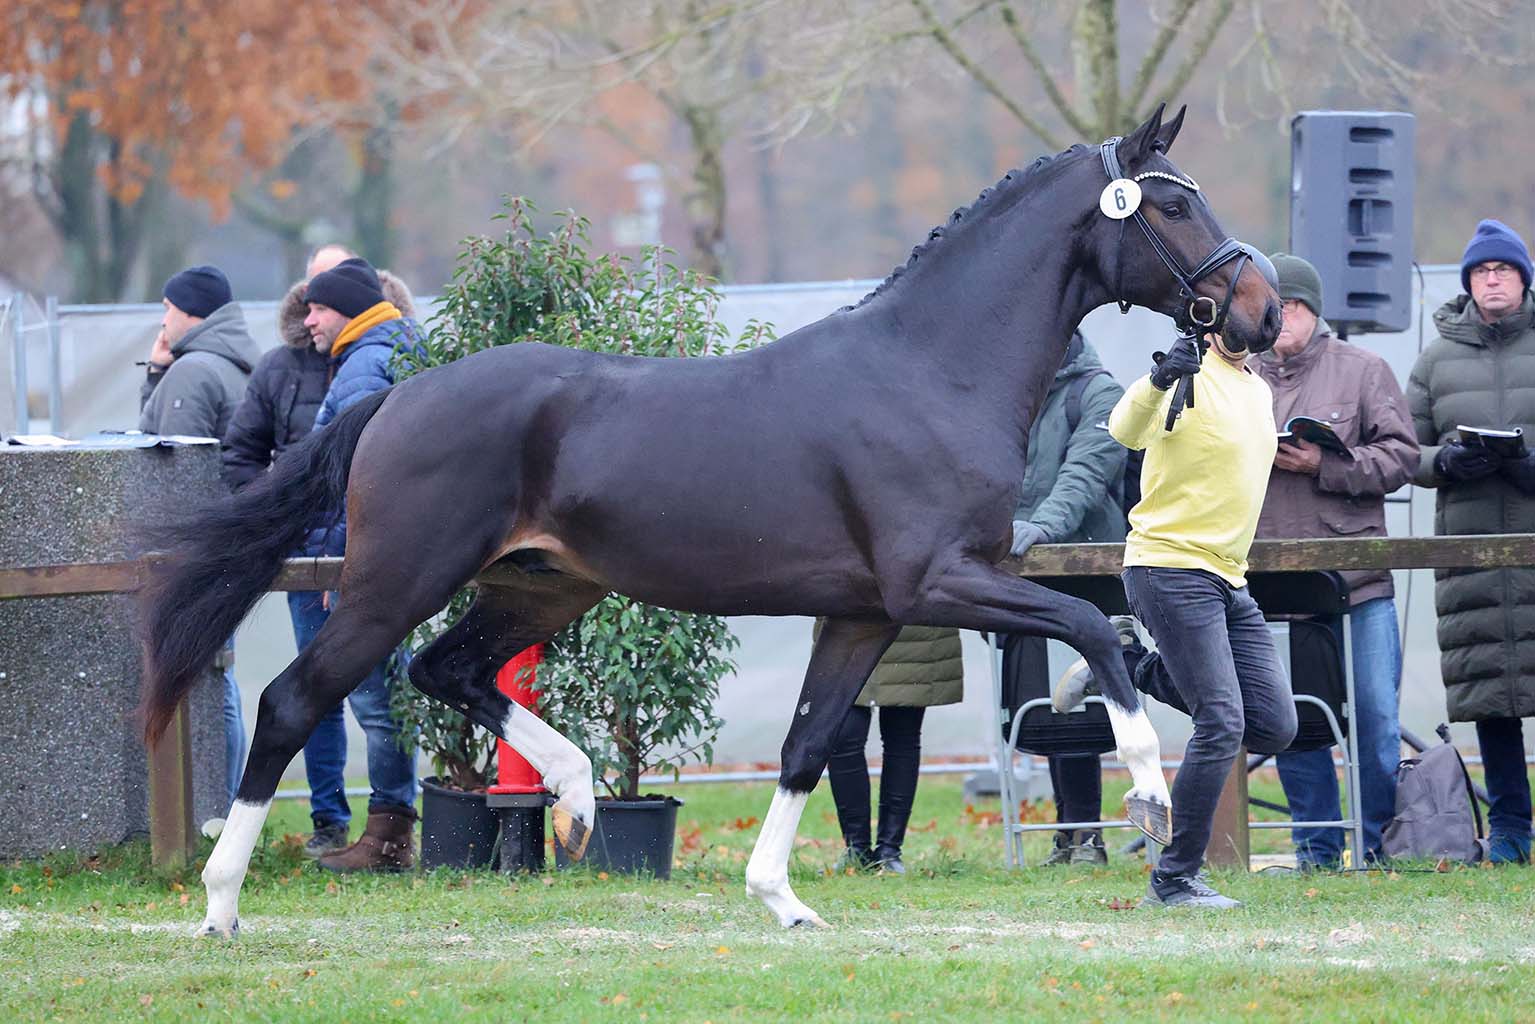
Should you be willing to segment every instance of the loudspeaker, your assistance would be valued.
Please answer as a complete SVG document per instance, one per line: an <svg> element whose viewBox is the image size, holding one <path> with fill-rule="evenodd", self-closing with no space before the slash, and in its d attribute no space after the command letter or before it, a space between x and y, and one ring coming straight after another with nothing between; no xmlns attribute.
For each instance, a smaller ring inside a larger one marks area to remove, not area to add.
<svg viewBox="0 0 1535 1024"><path fill-rule="evenodd" d="M1323 286L1323 317L1339 332L1401 332L1411 324L1411 270L1413 259L1414 157L1415 117L1404 112L1304 111L1294 117L1291 124L1291 176L1290 251L1315 265Z"/></svg>

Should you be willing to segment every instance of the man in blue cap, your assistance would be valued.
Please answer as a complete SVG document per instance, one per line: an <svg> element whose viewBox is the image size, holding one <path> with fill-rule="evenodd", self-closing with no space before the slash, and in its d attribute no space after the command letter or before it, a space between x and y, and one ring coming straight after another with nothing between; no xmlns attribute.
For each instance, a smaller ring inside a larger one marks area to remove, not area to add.
<svg viewBox="0 0 1535 1024"><path fill-rule="evenodd" d="M1535 300L1531 297L1532 262L1525 241L1506 224L1490 219L1480 221L1460 263L1463 292L1433 314L1439 338L1421 353L1412 371L1406 391L1421 452L1415 482L1436 489L1435 534L1490 534L1535 532L1535 455L1502 457L1482 445L1461 443L1459 425L1522 431L1526 439L1535 431ZM1535 568L1439 570L1436 575L1437 632L1449 719L1475 722L1489 796L1490 859L1495 863L1528 863L1531 849L1532 799L1524 756L1522 719L1535 714Z"/></svg>

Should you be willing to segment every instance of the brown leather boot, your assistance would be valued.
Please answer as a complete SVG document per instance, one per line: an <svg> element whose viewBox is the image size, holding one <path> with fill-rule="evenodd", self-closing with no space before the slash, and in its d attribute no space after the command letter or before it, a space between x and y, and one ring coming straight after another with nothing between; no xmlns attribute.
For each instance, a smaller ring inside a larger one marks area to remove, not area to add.
<svg viewBox="0 0 1535 1024"><path fill-rule="evenodd" d="M413 826L417 816L412 808L397 806L370 807L365 831L357 841L342 851L321 857L317 862L321 868L341 873L365 871L401 871L410 869L414 864L413 841Z"/></svg>

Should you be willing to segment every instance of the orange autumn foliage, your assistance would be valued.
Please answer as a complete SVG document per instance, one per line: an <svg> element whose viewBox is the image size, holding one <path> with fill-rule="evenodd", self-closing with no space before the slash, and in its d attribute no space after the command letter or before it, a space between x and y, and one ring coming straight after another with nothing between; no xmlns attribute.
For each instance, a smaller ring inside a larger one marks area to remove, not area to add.
<svg viewBox="0 0 1535 1024"><path fill-rule="evenodd" d="M76 114L86 115L92 132L112 142L111 157L97 169L104 186L117 200L131 205L159 170L181 195L208 201L220 215L228 208L230 192L250 171L268 169L284 156L296 127L317 123L330 105L354 102L364 95L369 32L379 30L373 5L302 5L256 0L234 4L216 0L11 0L0 11L0 94L29 119L28 127L45 157L60 154Z"/></svg>

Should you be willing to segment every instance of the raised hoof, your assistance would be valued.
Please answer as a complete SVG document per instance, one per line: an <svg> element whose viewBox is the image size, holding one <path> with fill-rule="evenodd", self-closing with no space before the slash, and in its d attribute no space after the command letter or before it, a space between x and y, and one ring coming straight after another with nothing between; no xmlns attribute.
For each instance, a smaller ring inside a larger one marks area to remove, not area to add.
<svg viewBox="0 0 1535 1024"><path fill-rule="evenodd" d="M1170 845L1172 838L1172 813L1170 805L1164 802L1137 796L1127 796L1125 802L1126 817L1151 840L1163 846Z"/></svg>
<svg viewBox="0 0 1535 1024"><path fill-rule="evenodd" d="M592 831L583 821L557 803L551 809L551 818L556 838L572 861L580 861L583 857L590 839Z"/></svg>
<svg viewBox="0 0 1535 1024"><path fill-rule="evenodd" d="M192 934L196 938L218 936L231 941L239 935L239 923L237 917L228 929L221 928L206 919Z"/></svg>

